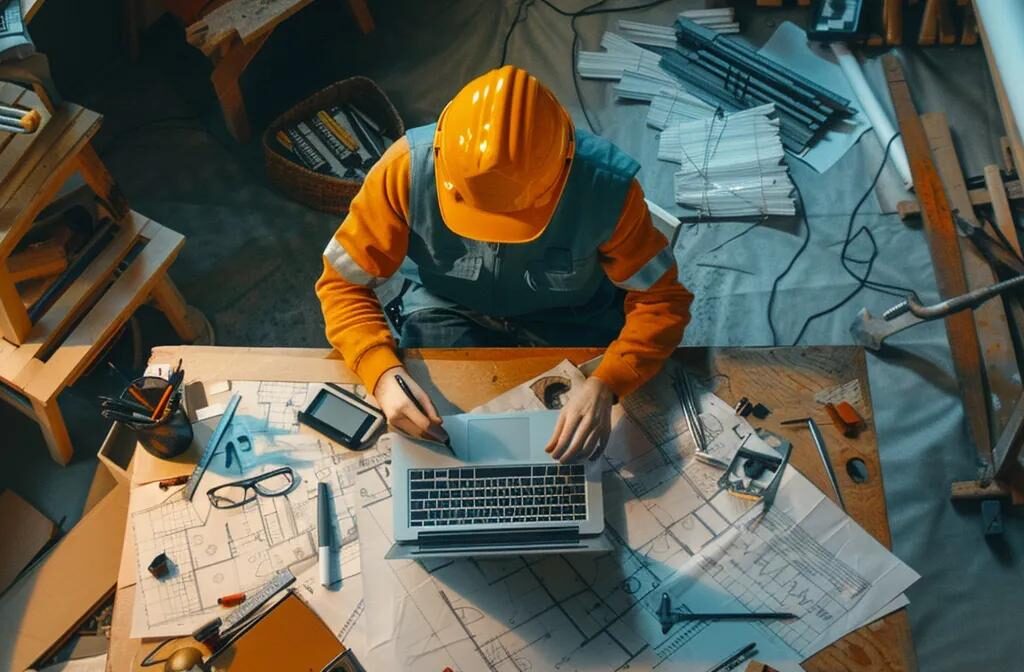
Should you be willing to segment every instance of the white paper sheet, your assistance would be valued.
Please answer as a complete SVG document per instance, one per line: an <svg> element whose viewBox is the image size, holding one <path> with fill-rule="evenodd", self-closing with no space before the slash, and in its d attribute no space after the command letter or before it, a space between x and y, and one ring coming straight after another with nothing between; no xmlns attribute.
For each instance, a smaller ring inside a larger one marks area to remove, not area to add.
<svg viewBox="0 0 1024 672"><path fill-rule="evenodd" d="M810 148L797 157L820 173L824 173L844 155L871 126L834 56L827 47L812 46L808 43L806 31L791 22L783 22L769 40L758 52L763 55L801 75L811 81L849 100L850 106L857 111L855 115L830 127L829 131Z"/></svg>
<svg viewBox="0 0 1024 672"><path fill-rule="evenodd" d="M289 567L300 573L317 556L317 482L329 482L336 528L332 539L340 540L340 571L344 581L359 574L358 536L355 525L356 501L348 489L353 486L359 467L375 460L376 453L357 453L334 445L322 435L299 427L296 416L320 387L315 384L234 381L232 391L243 395L236 414L191 503L184 500L181 488L162 492L155 483L133 489L130 505L130 521L133 527L139 580L131 633L133 637L160 637L186 634L224 611L215 602L219 596L258 589L278 570ZM260 497L237 509L219 510L212 507L205 493L215 485L263 473L282 466L291 466L298 476L298 485L284 497ZM159 553L166 553L171 563L171 574L158 580L146 568ZM337 632L352 611L343 617L331 613L325 620ZM317 603L318 594L306 595Z"/></svg>
<svg viewBox="0 0 1024 672"><path fill-rule="evenodd" d="M370 473L359 477L364 506L358 512L364 582L374 588L365 595L367 631L371 633L369 660L382 669L513 669L648 670L671 660L671 669L704 671L750 641L758 644L758 658L782 670L798 670L800 661L829 642L905 603L902 593L918 576L876 542L792 468L788 470L772 512L750 533L743 528L759 507L718 489L719 470L691 459L692 442L674 428L674 417L656 417L656 408L670 409L662 389L646 389L639 405L663 442L656 446L629 416L617 412L613 437L604 460L606 530L616 551L599 555L533 556L482 560L380 561L392 544L392 503L389 486ZM773 626L718 622L679 625L663 636L655 612L667 585L679 604L717 609L746 609L741 600L776 599L802 617L791 625ZM785 565L786 576L764 577L758 591L732 593L737 567L746 568L753 557L770 567ZM825 579L848 591L829 601L825 595L805 604L784 591L790 586L824 593ZM726 402L713 402L701 393L705 424L715 419L731 430ZM756 550L728 563L744 542ZM811 554L804 562L794 563L802 548ZM790 571L794 566L807 567L806 575ZM523 400L509 392L505 398Z"/></svg>

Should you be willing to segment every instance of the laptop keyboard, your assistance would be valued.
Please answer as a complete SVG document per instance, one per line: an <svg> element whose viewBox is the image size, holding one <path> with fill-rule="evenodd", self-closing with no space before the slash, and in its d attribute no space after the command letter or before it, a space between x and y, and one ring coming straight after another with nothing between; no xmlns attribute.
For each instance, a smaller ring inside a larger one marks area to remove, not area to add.
<svg viewBox="0 0 1024 672"><path fill-rule="evenodd" d="M585 473L583 464L557 465L546 464L451 468L447 469L417 469L409 471L410 513L410 527L427 527L455 525L577 521L586 519Z"/></svg>

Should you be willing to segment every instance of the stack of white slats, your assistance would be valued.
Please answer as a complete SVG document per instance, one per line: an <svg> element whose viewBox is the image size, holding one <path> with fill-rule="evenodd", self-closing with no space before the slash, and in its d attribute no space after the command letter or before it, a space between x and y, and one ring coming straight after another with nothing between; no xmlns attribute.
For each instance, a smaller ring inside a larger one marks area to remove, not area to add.
<svg viewBox="0 0 1024 672"><path fill-rule="evenodd" d="M779 134L779 122L772 104L728 115L718 115L713 118L676 124L661 133L658 158L681 163L681 169L675 173L675 201L681 205L697 210L704 216L731 217L795 214L794 187L783 159L785 153Z"/></svg>
<svg viewBox="0 0 1024 672"><path fill-rule="evenodd" d="M639 101L650 103L657 95L669 95L675 92L684 93L683 89L676 83L670 84L659 78L633 72L623 72L620 80L612 86L617 99Z"/></svg>
<svg viewBox="0 0 1024 672"><path fill-rule="evenodd" d="M638 46L618 35L605 31L600 45L606 50L602 52L579 51L577 59L577 68L581 77L595 79L620 80L625 72L637 73L651 79L656 79L671 87L678 87L678 80L660 68L660 56L656 53Z"/></svg>
<svg viewBox="0 0 1024 672"><path fill-rule="evenodd" d="M662 88L651 100L651 104L647 118L647 124L653 128L664 130L678 123L689 121L709 118L715 115L716 108L700 99L680 89L672 89Z"/></svg>
<svg viewBox="0 0 1024 672"><path fill-rule="evenodd" d="M685 18L722 34L734 34L739 33L739 24L735 18L735 13L732 7L727 8L690 10L679 13L679 17Z"/></svg>
<svg viewBox="0 0 1024 672"><path fill-rule="evenodd" d="M667 48L674 48L677 43L675 27L627 20L618 20L619 33L634 44Z"/></svg>

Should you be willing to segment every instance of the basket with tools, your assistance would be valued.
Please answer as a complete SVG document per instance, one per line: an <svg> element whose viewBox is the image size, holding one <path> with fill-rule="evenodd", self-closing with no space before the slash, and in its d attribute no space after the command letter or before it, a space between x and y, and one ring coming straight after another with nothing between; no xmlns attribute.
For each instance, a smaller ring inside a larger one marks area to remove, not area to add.
<svg viewBox="0 0 1024 672"><path fill-rule="evenodd" d="M300 103L276 119L263 134L262 140L269 181L289 197L316 209L336 214L344 212L361 186L367 172L389 146L405 133L403 122L384 92L370 78L354 77L333 84Z"/></svg>

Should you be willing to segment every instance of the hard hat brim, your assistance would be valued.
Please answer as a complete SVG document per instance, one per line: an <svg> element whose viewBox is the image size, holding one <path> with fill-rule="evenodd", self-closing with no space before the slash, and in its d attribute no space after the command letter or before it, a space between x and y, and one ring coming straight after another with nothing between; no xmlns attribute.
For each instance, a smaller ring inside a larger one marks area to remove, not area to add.
<svg viewBox="0 0 1024 672"><path fill-rule="evenodd" d="M526 243L537 239L547 228L561 199L571 166L571 159L566 162L557 182L553 186L553 195L540 205L511 212L491 212L479 209L459 198L454 190L445 189L443 170L439 164L435 164L435 179L440 211L445 224L450 230L460 236L481 242L498 243Z"/></svg>

